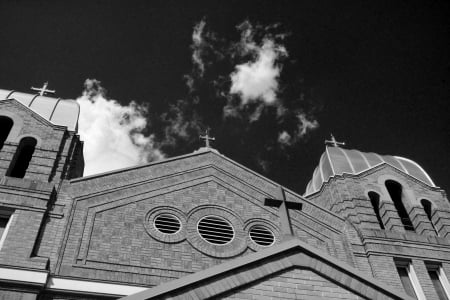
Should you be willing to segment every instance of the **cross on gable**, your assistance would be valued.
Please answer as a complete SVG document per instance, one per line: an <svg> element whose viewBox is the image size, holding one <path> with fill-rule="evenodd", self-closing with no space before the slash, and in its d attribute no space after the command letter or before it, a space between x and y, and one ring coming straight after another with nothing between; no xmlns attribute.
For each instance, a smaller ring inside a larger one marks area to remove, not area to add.
<svg viewBox="0 0 450 300"><path fill-rule="evenodd" d="M209 134L209 129L206 129L205 131L205 135L200 135L200 138L205 140L205 146L206 148L210 148L210 141L214 141L215 139L214 137L210 137Z"/></svg>
<svg viewBox="0 0 450 300"><path fill-rule="evenodd" d="M290 209L298 210L302 210L302 203L291 201L286 200L285 190L280 186L282 197L282 199L265 198L264 206L277 207L279 212L279 217L281 222L282 236L287 237L294 236L291 222L289 212Z"/></svg>
<svg viewBox="0 0 450 300"><path fill-rule="evenodd" d="M330 145L334 147L343 146L345 145L345 142L338 142L333 135L334 134L329 134L331 135L331 139L329 140L325 140L325 144L328 145Z"/></svg>
<svg viewBox="0 0 450 300"><path fill-rule="evenodd" d="M47 89L48 85L48 82L45 82L42 88L39 88L31 87L32 90L38 91L40 96L42 96L46 93L50 93L54 94L55 92L55 90L49 90Z"/></svg>

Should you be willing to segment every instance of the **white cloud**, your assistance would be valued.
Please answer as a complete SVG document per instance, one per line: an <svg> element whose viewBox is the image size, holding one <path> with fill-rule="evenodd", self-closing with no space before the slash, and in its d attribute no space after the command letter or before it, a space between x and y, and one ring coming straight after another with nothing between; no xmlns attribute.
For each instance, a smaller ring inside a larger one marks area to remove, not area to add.
<svg viewBox="0 0 450 300"><path fill-rule="evenodd" d="M232 84L230 90L230 94L239 94L242 100L242 104L244 105L251 101L263 100L265 104L273 104L276 100L276 93L278 89L278 79L281 69L282 68L276 65L276 61L281 54L286 52L271 40L265 40L262 47L256 47L257 55L256 60L235 66L235 71L231 75Z"/></svg>
<svg viewBox="0 0 450 300"><path fill-rule="evenodd" d="M230 75L231 81L230 94L238 94L242 100L241 105L245 105L250 102L262 101L266 105L273 105L277 99L277 94L279 86L278 80L281 72L282 67L280 59L289 56L284 46L276 42L274 36L265 33L260 45L255 40L255 36L261 28L257 25L256 30L249 21L245 21L238 25L237 29L241 31L241 39L237 46L238 54L242 56L250 54L251 60L235 66L235 71Z"/></svg>
<svg viewBox="0 0 450 300"><path fill-rule="evenodd" d="M82 96L77 99L81 107L78 132L84 142L85 176L131 166L163 158L163 153L155 147L153 140L153 135L145 136L143 130L148 123L145 117L146 109L132 101L128 106L121 105L117 101L105 98L104 89L100 86L100 82L94 79L87 79L85 82L85 89Z"/></svg>

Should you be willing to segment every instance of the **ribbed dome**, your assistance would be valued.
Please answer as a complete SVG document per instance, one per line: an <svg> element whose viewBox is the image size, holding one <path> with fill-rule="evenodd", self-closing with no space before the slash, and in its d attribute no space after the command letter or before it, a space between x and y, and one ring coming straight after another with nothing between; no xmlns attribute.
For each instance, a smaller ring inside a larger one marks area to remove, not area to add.
<svg viewBox="0 0 450 300"><path fill-rule="evenodd" d="M80 109L78 103L73 100L65 100L32 94L18 92L0 89L0 101L11 99L15 99L52 123L58 125L67 126L68 130L75 131L77 130L77 126Z"/></svg>
<svg viewBox="0 0 450 300"><path fill-rule="evenodd" d="M305 193L307 195L311 194L319 190L324 182L326 182L332 177L336 175L341 175L345 173L350 174L358 174L375 167L381 164L386 163L415 178L431 186L435 186L429 175L418 164L411 160L397 156L381 155L374 153L366 153L355 150L350 150L337 147L327 147L325 152L321 156L320 161L313 174L313 177L308 184Z"/></svg>

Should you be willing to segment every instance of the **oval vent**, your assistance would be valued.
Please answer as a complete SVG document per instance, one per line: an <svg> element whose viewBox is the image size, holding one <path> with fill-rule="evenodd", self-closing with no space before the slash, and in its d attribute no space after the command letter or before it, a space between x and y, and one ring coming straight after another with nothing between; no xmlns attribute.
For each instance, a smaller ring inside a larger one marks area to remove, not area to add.
<svg viewBox="0 0 450 300"><path fill-rule="evenodd" d="M249 232L251 240L257 244L258 245L266 247L270 246L274 243L275 239L273 232L264 226L260 225L256 225L251 227L250 232Z"/></svg>
<svg viewBox="0 0 450 300"><path fill-rule="evenodd" d="M223 245L228 243L233 240L234 236L234 232L233 228L229 222L224 219L220 217L214 216L207 216L202 218L198 224L198 231L201 237L209 243L219 245Z"/></svg>
<svg viewBox="0 0 450 300"><path fill-rule="evenodd" d="M174 234L178 232L181 228L181 223L179 219L175 216L171 214L161 214L154 218L154 227L160 232L166 234Z"/></svg>

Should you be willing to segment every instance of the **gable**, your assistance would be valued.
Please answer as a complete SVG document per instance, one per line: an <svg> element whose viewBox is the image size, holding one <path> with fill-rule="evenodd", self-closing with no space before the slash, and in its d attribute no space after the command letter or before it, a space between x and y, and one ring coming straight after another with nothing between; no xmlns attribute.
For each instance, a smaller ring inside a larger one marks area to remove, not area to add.
<svg viewBox="0 0 450 300"><path fill-rule="evenodd" d="M300 299L346 299L361 299L359 295L355 292L344 288L333 282L329 279L309 269L297 267L292 268L276 273L235 291L231 291L222 298L225 299L260 299L264 297L272 297L269 299L287 299L291 298Z"/></svg>
<svg viewBox="0 0 450 300"><path fill-rule="evenodd" d="M174 281L121 299L126 300L161 299L204 299L211 298L234 299L261 298L266 296L275 299L297 298L304 299L331 299L335 297L341 299L411 299L410 297L340 262L328 255L311 247L297 239L292 239L273 248L264 250Z"/></svg>
<svg viewBox="0 0 450 300"><path fill-rule="evenodd" d="M26 135L36 137L39 141L43 139L40 137L48 137L44 145L48 145L47 141L52 141L54 136L59 142L62 137L64 127L53 124L29 108L14 99L0 101L1 112L0 114L9 117L13 120L13 127L9 136L8 135L8 140L12 142L18 142L21 136Z"/></svg>
<svg viewBox="0 0 450 300"><path fill-rule="evenodd" d="M101 279L108 278L119 273L124 282L155 285L199 271L238 257L264 249L249 238L249 231L254 225L263 226L273 233L276 246L282 241L278 208L264 206L264 198L281 198L279 186L265 178L233 164L215 153L205 152L145 166L71 181L63 190L74 198L74 209L71 214L72 221L67 231L60 275ZM344 221L316 205L311 204L292 192L286 191L287 201L300 202L305 206L301 212L292 211L292 225L297 236L306 242L352 264L352 258L341 230ZM234 231L234 239L225 245L212 245L201 238L197 229L198 221L207 216L218 216L231 223ZM180 221L180 231L170 236L162 234L154 227L155 218L162 214L169 214ZM98 272L87 272L94 267Z"/></svg>

